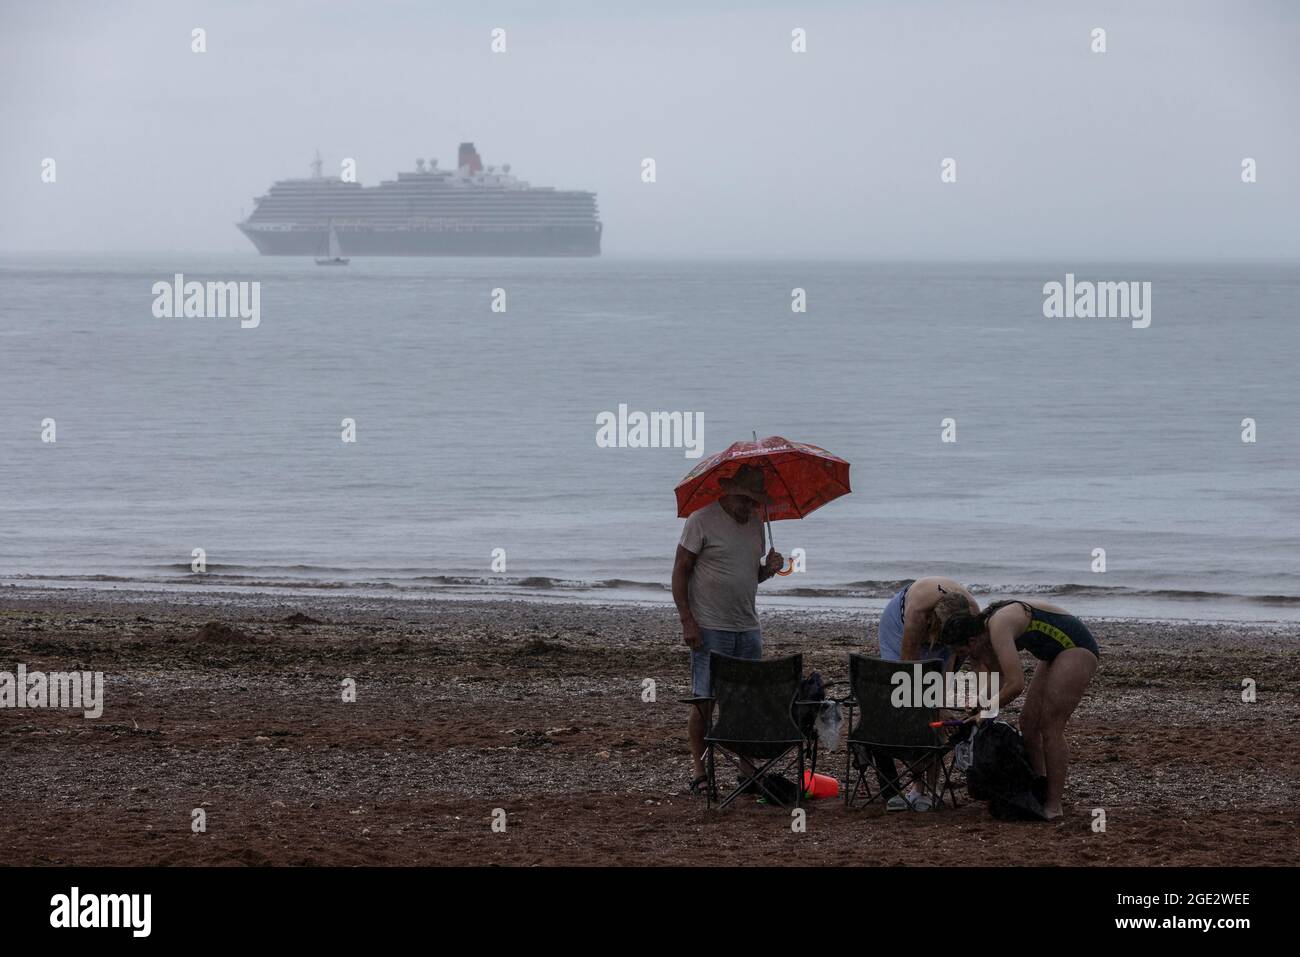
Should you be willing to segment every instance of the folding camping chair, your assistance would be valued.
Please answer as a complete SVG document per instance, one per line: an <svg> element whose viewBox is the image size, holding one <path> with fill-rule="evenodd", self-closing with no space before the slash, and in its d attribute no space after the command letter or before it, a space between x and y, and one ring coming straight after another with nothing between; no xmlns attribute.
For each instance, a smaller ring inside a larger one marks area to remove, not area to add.
<svg viewBox="0 0 1300 957"><path fill-rule="evenodd" d="M739 784L717 805L720 811L742 794L757 790L763 796L786 809L799 806L804 788L805 749L815 762L815 741L806 741L793 715L799 692L802 681L802 655L794 655L777 659L741 659L710 652L711 695L681 699L700 709L705 718L707 793L710 807L717 798L715 755L719 753L739 771ZM796 768L796 791L793 803L781 798L766 777ZM707 707L716 704L718 715ZM752 774L744 765L752 764Z"/></svg>
<svg viewBox="0 0 1300 957"><path fill-rule="evenodd" d="M847 702L849 731L846 744L845 803L851 808L862 789L868 798L862 805L896 794L902 794L914 782L933 800L936 807L943 807L945 794L956 808L957 802L951 776L955 761L955 741L929 723L939 720L938 707L896 707L891 700L895 689L893 675L904 670L911 681L915 665L921 665L921 674L943 673L943 662L933 659L921 662L889 661L850 653L849 662L851 696ZM937 762L941 781L937 789L928 784L926 771ZM880 787L874 791L867 777L879 775ZM853 720L854 710L860 711L860 719L855 727ZM899 772L896 761L902 763L903 769Z"/></svg>

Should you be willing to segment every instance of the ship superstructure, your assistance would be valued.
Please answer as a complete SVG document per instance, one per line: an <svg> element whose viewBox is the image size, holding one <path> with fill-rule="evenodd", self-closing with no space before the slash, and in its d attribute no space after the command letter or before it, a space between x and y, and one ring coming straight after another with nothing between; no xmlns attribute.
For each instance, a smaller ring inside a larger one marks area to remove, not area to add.
<svg viewBox="0 0 1300 957"><path fill-rule="evenodd" d="M311 165L311 177L276 181L265 195L255 200L254 212L238 226L263 255L320 256L330 243L331 227L341 256L599 256L602 227L593 192L536 187L511 175L510 165L484 167L473 143L461 143L456 170L440 169L436 160L416 160L415 169L371 187L323 174L319 152Z"/></svg>

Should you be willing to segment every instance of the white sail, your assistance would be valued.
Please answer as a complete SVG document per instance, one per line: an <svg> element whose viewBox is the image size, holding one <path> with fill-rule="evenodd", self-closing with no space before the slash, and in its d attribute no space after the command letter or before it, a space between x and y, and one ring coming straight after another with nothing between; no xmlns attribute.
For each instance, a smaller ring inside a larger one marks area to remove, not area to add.
<svg viewBox="0 0 1300 957"><path fill-rule="evenodd" d="M331 259L336 259L340 258L340 248L336 232L331 223L329 230L329 252L328 254Z"/></svg>

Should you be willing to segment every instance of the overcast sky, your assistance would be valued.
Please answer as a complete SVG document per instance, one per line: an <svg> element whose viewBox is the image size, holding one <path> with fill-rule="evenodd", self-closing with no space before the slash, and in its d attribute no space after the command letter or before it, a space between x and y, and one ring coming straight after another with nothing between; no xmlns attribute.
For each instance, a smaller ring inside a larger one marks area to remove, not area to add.
<svg viewBox="0 0 1300 957"><path fill-rule="evenodd" d="M316 147L334 173L343 157L355 157L361 182L370 186L428 156L452 167L458 142L472 139L484 158L535 184L597 191L607 255L624 257L1297 259L1300 251L1300 2L869 2L745 3L610 0L604 3L354 2L0 2L0 250L7 251L254 251L233 225L275 179L305 175ZM1242 158L1258 160L1258 183L1241 183ZM957 184L939 182L944 157L957 159ZM508 53L491 53L490 30L505 28ZM1107 53L1090 52L1090 31L1107 30ZM658 182L641 183L642 158L656 159ZM57 160L57 183L41 183L41 161ZM207 31L207 53L190 52L195 26ZM807 30L807 53L789 49L795 27Z"/></svg>

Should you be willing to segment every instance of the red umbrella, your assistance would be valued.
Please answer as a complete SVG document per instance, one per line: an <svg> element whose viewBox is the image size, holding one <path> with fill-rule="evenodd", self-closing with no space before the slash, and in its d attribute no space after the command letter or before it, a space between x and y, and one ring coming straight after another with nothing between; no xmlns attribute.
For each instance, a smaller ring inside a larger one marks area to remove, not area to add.
<svg viewBox="0 0 1300 957"><path fill-rule="evenodd" d="M849 480L849 463L819 447L772 436L759 440L733 443L729 448L700 462L675 489L679 517L683 518L723 496L720 479L729 478L744 464L763 470L766 492L771 500L764 517L769 521L802 518L833 499L851 492Z"/></svg>

